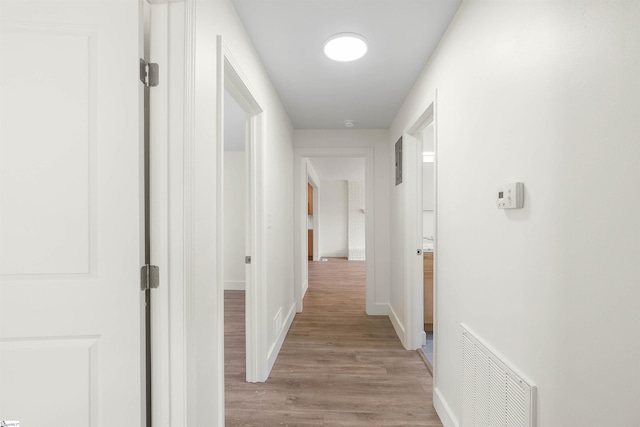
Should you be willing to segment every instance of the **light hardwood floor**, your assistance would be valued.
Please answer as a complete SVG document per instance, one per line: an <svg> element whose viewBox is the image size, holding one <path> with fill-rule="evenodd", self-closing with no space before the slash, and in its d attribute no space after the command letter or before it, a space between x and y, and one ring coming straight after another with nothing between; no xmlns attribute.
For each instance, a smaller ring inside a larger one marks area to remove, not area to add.
<svg viewBox="0 0 640 427"><path fill-rule="evenodd" d="M225 368L226 426L430 426L442 426L432 406L432 378L416 351L404 351L387 316L366 316L365 311L365 262L331 258L327 262L309 262L309 288L304 300L304 312L297 314L267 383L251 384L245 382L244 317L244 291L225 291Z"/></svg>

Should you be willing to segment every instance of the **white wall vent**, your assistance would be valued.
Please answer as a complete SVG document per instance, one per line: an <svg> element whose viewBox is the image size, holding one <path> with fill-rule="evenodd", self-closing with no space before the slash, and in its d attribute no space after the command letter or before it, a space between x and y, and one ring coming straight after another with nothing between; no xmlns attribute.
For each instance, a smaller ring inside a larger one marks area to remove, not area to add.
<svg viewBox="0 0 640 427"><path fill-rule="evenodd" d="M500 426L509 427L535 427L535 396L536 388L513 370L465 327L461 324L462 334L462 384L463 396L462 427L496 427Z"/></svg>

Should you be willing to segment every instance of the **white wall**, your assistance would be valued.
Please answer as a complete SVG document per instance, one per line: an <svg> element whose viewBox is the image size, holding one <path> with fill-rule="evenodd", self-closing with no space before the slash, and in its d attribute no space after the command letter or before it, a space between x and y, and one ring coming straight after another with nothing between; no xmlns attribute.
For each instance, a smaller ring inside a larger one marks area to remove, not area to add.
<svg viewBox="0 0 640 427"><path fill-rule="evenodd" d="M365 260L366 256L365 243L366 243L365 220L365 183L362 181L350 181L348 183L348 256L349 260Z"/></svg>
<svg viewBox="0 0 640 427"><path fill-rule="evenodd" d="M245 265L244 258L246 254L245 229L246 198L247 196L245 170L245 151L226 151L224 162L225 187L224 198L224 282L225 290L245 290Z"/></svg>
<svg viewBox="0 0 640 427"><path fill-rule="evenodd" d="M423 211L423 237L428 236L426 237L435 236L435 216L434 211ZM424 242L430 242L425 239Z"/></svg>
<svg viewBox="0 0 640 427"><path fill-rule="evenodd" d="M390 256L389 239L389 214L390 210L389 187L391 179L390 158L390 150L388 144L389 132L385 130L296 130L294 134L295 148L301 148L342 149L346 147L369 148L373 149L375 175L373 184L374 194L375 226L373 234L375 257L374 275L375 279L372 305L376 308L371 308L371 314L387 314L389 301ZM299 268L304 269L304 264Z"/></svg>
<svg viewBox="0 0 640 427"><path fill-rule="evenodd" d="M438 160L437 289L435 399L440 408L448 404L453 422L461 416L461 357L460 322L464 322L538 386L538 426L640 426L637 385L640 381L640 220L640 200L636 187L640 180L640 78L640 1L607 2L594 0L559 2L464 1L437 51L406 100L391 128L389 148L425 108L427 99L437 90L436 132ZM508 212L495 208L495 190L499 185L515 181L525 182L525 208ZM392 188L392 254L392 265L402 265L402 186ZM392 302L402 312L403 272L392 268Z"/></svg>
<svg viewBox="0 0 640 427"><path fill-rule="evenodd" d="M261 286L269 291L264 318L259 319L259 324L266 326L266 332L259 337L260 354L269 354L267 366L271 366L294 314L293 285L293 185L293 127L230 1L226 0L187 0L182 3L169 3L170 16L163 19L170 27L168 54L171 60L169 119L169 167L170 253L172 360L179 360L172 372L172 419L176 425L224 425L223 375L223 320L221 298L223 285L215 259L222 241L216 233L216 203L218 175L216 146L217 112L217 36L221 36L239 70L264 112L262 127L266 132L261 146L263 175L258 177L264 196L258 200L265 219L256 225L263 230L265 250L254 254L263 261L265 274L261 274ZM276 322L274 316L282 312L282 322ZM276 324L284 325L282 329L276 329Z"/></svg>
<svg viewBox="0 0 640 427"><path fill-rule="evenodd" d="M319 195L320 240L320 257L347 257L348 241L348 204L347 181L343 180L324 180L320 182L322 190Z"/></svg>

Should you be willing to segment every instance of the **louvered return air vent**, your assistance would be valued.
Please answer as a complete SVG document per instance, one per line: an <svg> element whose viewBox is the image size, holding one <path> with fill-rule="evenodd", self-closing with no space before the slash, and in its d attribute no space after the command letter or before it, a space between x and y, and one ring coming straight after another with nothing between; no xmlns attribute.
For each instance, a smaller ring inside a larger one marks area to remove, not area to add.
<svg viewBox="0 0 640 427"><path fill-rule="evenodd" d="M536 388L514 371L465 327L461 324L462 334L462 368L463 402L462 427L535 427L535 394Z"/></svg>

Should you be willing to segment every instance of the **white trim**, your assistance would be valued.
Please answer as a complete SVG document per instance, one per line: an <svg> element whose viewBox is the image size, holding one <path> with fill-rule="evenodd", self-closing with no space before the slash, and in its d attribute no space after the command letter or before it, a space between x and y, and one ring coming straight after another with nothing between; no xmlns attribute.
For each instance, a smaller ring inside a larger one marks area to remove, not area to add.
<svg viewBox="0 0 640 427"><path fill-rule="evenodd" d="M425 108L415 119L403 134L404 145L403 150L407 157L406 166L404 173L407 186L404 194L406 206L404 222L405 252L405 297L407 330L406 349L416 349L420 347L423 340L423 332L424 313L423 256L416 256L416 249L422 248L422 204L417 202L422 200L422 132L433 123L434 135L434 173L435 177L434 206L436 221L434 229L434 360L434 388L437 383L436 343L437 339L437 282L437 270L436 266L438 241L437 234L437 170L438 156L436 126L437 96L437 90L427 100Z"/></svg>
<svg viewBox="0 0 640 427"><path fill-rule="evenodd" d="M307 263L308 259L305 255L307 251L306 205L305 201L307 197L307 173L304 164L304 158L315 157L365 157L365 211L369 213L365 217L366 273L366 314L375 315L378 311L376 306L375 269L375 216L374 147L334 147L326 148L304 147L295 147L294 152L294 294L297 312L301 312L303 308L303 285L308 279Z"/></svg>
<svg viewBox="0 0 640 427"><path fill-rule="evenodd" d="M433 388L433 401L434 407L444 427L459 427L459 423L453 412L442 395L438 388Z"/></svg>
<svg viewBox="0 0 640 427"><path fill-rule="evenodd" d="M265 242L263 236L265 226L263 211L263 161L262 148L264 144L264 126L265 114L245 75L221 36L217 36L218 56L218 71L217 92L218 112L217 135L218 181L216 209L218 218L222 217L224 206L224 144L223 131L224 91L226 90L245 111L248 117L246 130L247 182L247 204L248 208L246 254L252 257L252 263L246 266L245 294L246 354L246 381L251 382L262 382L268 378L269 370L267 344L268 324L266 320L267 304L266 291L262 283L266 275L266 260ZM222 245L224 230L224 224L218 221L217 226L218 243L220 247L217 257L217 264L221 266L224 256ZM223 274L220 267L216 274ZM218 373L223 377L223 370Z"/></svg>
<svg viewBox="0 0 640 427"><path fill-rule="evenodd" d="M322 258L328 257L331 258L348 258L348 252L347 250L343 250L341 251L329 252L325 252L319 257Z"/></svg>
<svg viewBox="0 0 640 427"><path fill-rule="evenodd" d="M414 135L406 133L403 136L403 183L406 189L403 193L405 208L405 217L403 223L403 229L405 245L404 252L405 291L404 296L406 334L403 343L407 350L415 350L420 348L420 332L423 327L423 312L421 308L423 304L423 289L422 285L423 277L420 273L423 268L423 255L415 253L418 249L422 249L422 242L418 245L417 241L421 236L419 224L416 213L421 206L416 199L418 195L416 190L418 173L415 156L419 141Z"/></svg>
<svg viewBox="0 0 640 427"><path fill-rule="evenodd" d="M369 315L373 315L388 316L390 315L390 305L387 303L375 303L373 307L371 312L366 313Z"/></svg>
<svg viewBox="0 0 640 427"><path fill-rule="evenodd" d="M276 360L279 353L296 314L296 307L294 302L290 307L287 313L286 319L284 321L281 329L278 333L278 337L274 343L270 348L268 354L268 371L270 372Z"/></svg>
<svg viewBox="0 0 640 427"><path fill-rule="evenodd" d="M307 178L309 183L313 189L313 198L312 202L314 207L313 218L314 225L312 233L313 235L313 255L312 257L313 261L319 261L320 257L320 211L319 207L320 193L320 180L311 163L307 161Z"/></svg>
<svg viewBox="0 0 640 427"><path fill-rule="evenodd" d="M302 287L302 297L304 298L308 289L308 280L305 280Z"/></svg>
<svg viewBox="0 0 640 427"><path fill-rule="evenodd" d="M406 347L405 343L406 341L406 333L405 328L401 320L391 305L388 305L389 317L391 322L402 344Z"/></svg>
<svg viewBox="0 0 640 427"><path fill-rule="evenodd" d="M196 365L197 341L195 337L195 306L196 294L195 271L195 195L195 133L196 123L195 116L196 56L195 52L196 44L196 0L186 0L184 12L184 111L182 163L182 196L183 200L182 225L183 263L180 270L182 274L184 310L182 337L184 349L183 361L184 403L184 418L185 425L194 425L197 421L197 383L198 379Z"/></svg>
<svg viewBox="0 0 640 427"><path fill-rule="evenodd" d="M245 281L231 280L226 280L228 281L224 281L224 290L245 290Z"/></svg>
<svg viewBox="0 0 640 427"><path fill-rule="evenodd" d="M178 403L173 403L171 398L172 388L171 374L172 370L172 343L170 339L170 311L169 262L169 184L168 180L169 150L169 91L171 83L169 79L170 72L160 73L158 87L149 93L150 103L150 146L154 148L149 152L150 176L150 210L150 263L159 266L160 280L162 286L150 293L151 315L152 394L152 420L162 425L170 425L172 409ZM163 64L167 70L171 67L169 53L168 39L170 35L169 20L170 13L169 6L165 4L152 3L149 8L150 38L148 61Z"/></svg>

